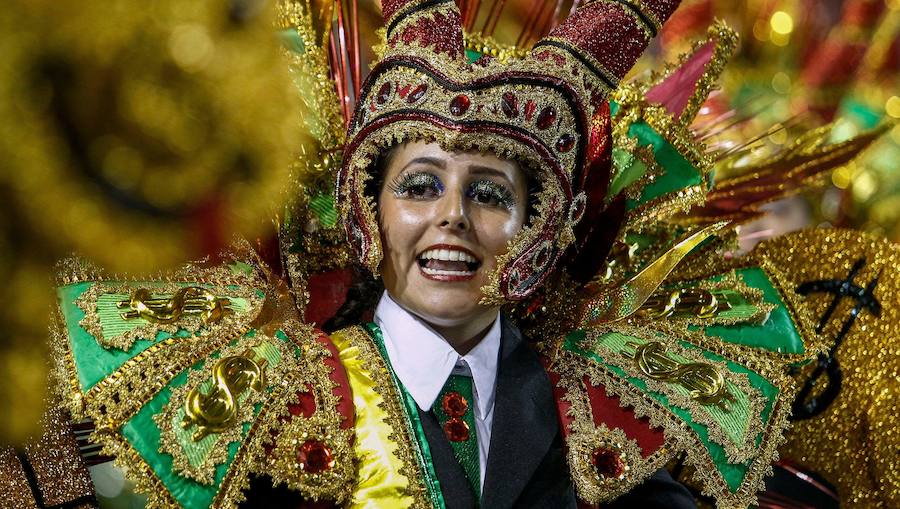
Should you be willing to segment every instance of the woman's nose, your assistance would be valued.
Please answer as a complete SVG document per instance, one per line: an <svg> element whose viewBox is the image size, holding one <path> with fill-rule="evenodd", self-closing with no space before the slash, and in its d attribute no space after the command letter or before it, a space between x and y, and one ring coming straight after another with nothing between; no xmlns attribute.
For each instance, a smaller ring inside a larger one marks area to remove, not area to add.
<svg viewBox="0 0 900 509"><path fill-rule="evenodd" d="M467 208L465 202L465 194L459 191L447 192L440 198L440 205L439 226L442 228L447 228L460 231L468 231L471 226Z"/></svg>

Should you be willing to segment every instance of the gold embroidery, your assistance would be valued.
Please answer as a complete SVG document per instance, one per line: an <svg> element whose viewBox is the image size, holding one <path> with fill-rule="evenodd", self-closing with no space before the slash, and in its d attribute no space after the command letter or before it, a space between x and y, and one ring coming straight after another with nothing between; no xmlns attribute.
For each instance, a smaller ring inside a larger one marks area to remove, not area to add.
<svg viewBox="0 0 900 509"><path fill-rule="evenodd" d="M221 394L222 388L216 376L225 376L237 393L240 370L228 371L228 363L243 360L265 370L257 376L256 381L265 378L274 381L279 380L292 369L300 369L297 363L292 361L294 354L285 347L284 341L259 334L251 337L244 337L219 352L218 359L208 357L204 367L190 371L186 384L173 389L169 402L154 419L161 432L160 451L173 457L173 471L203 484L213 484L216 466L228 459L228 444L242 439L243 425L257 418L252 407L268 397L262 390L251 390L238 394ZM271 364L264 356L258 363L249 358L260 359L261 352L276 362ZM208 406L203 407L203 396L209 400ZM229 402L231 407L226 419L225 411ZM230 396L234 401L219 401ZM205 417L218 418L209 423ZM253 379L241 377L248 383ZM193 413L199 409L199 415Z"/></svg>
<svg viewBox="0 0 900 509"><path fill-rule="evenodd" d="M238 400L241 394L249 389L261 392L265 384L265 373L266 359L257 359L249 349L238 355L226 357L218 361L213 367L213 377L216 386L205 395L197 386L188 393L184 406L184 415L181 426L185 429L195 425L198 429L192 436L193 441L198 442L211 433L219 433L237 424L236 417L242 412Z"/></svg>
<svg viewBox="0 0 900 509"><path fill-rule="evenodd" d="M688 390L691 398L703 405L715 405L726 411L728 410L727 402L734 401L734 396L728 391L723 374L711 364L703 362L694 362L682 363L668 356L662 343L655 341L641 344L630 342L625 345L636 349L633 357L639 369L648 377L654 380L678 384Z"/></svg>
<svg viewBox="0 0 900 509"><path fill-rule="evenodd" d="M787 425L791 406L783 403L790 400L791 394L784 394L775 406L767 424L763 429L756 456L750 463L741 485L734 492L727 484L700 439L687 423L672 413L670 409L662 405L624 379L606 368L566 350L560 350L554 365L568 380L580 380L587 376L590 384L604 386L609 394L618 397L623 408L632 407L637 417L647 417L652 427L663 428L667 442L656 458L660 466L680 451L685 453L686 464L694 468L693 478L701 484L703 494L717 498L718 507L746 507L753 504L766 476L771 475L771 463L777 456L777 448L784 440L782 434ZM777 382L783 393L790 385L783 375Z"/></svg>

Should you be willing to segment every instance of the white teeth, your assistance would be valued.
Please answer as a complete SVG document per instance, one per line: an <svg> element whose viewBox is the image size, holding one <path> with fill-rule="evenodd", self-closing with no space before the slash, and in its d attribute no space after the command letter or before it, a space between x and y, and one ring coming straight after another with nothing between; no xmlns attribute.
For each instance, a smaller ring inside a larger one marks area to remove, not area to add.
<svg viewBox="0 0 900 509"><path fill-rule="evenodd" d="M433 249L425 252L420 255L420 259L429 259L445 261L461 261L469 263L477 263L477 259L465 252L457 250L437 249Z"/></svg>
<svg viewBox="0 0 900 509"><path fill-rule="evenodd" d="M474 272L468 271L459 271L443 270L433 269L426 267L421 268L426 274L436 276L470 276L474 274Z"/></svg>

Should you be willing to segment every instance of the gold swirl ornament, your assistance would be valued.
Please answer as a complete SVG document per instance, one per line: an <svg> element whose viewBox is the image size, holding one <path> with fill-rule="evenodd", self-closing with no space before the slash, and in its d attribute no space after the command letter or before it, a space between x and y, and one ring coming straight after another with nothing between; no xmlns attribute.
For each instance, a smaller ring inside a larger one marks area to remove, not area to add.
<svg viewBox="0 0 900 509"><path fill-rule="evenodd" d="M219 321L227 314L231 312L229 299L217 297L205 288L191 286L183 288L171 295L154 298L149 289L143 288L134 291L130 299L121 301L116 304L119 309L128 309L119 315L126 320L140 318L155 323L172 323L187 315L199 315L204 323L213 323Z"/></svg>
<svg viewBox="0 0 900 509"><path fill-rule="evenodd" d="M248 349L243 354L220 359L214 366L212 372L214 386L207 394L203 393L200 386L193 389L187 395L184 407L185 413L182 422L182 428L186 429L194 424L198 428L191 438L196 442L213 433L218 433L226 430L238 422L240 411L238 399L242 393L250 389L260 392L265 389L265 368L268 362L264 359L256 359L252 350Z"/></svg>
<svg viewBox="0 0 900 509"><path fill-rule="evenodd" d="M627 345L636 349L633 357L641 371L651 379L671 383L677 383L688 390L692 399L704 405L716 405L727 412L727 401L734 401L734 397L728 392L724 377L721 372L712 365L705 363L695 362L681 363L669 357L662 343L654 341L642 344L631 342Z"/></svg>

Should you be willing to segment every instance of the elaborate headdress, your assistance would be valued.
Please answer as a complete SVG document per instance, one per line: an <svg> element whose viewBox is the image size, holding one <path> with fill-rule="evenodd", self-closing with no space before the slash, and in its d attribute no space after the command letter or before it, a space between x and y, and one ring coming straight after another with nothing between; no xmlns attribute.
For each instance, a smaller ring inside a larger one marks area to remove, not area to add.
<svg viewBox="0 0 900 509"><path fill-rule="evenodd" d="M392 145L415 140L433 140L446 149L488 151L519 162L532 170L540 185L537 213L511 243L483 292L489 301L522 300L542 284L556 262L577 237L574 230L587 209L598 210L609 181L610 155L610 114L606 97L625 75L679 2L674 0L636 2L601 0L587 3L535 45L528 56L505 63L485 55L471 62L464 47L461 14L453 0L395 0L382 3L387 33L387 55L373 69L362 88L350 126L343 164L338 174L336 192L350 240L364 264L376 274L383 254L372 199L364 194L376 158Z"/></svg>

